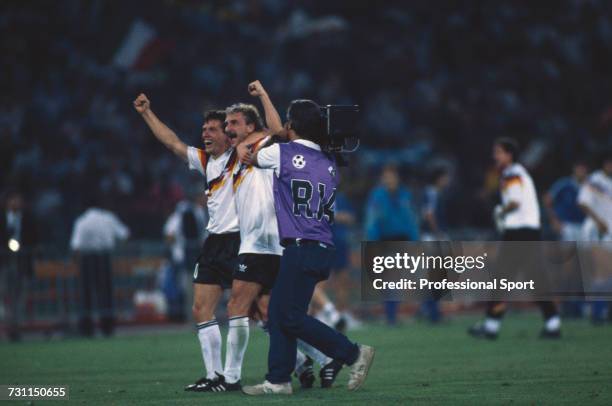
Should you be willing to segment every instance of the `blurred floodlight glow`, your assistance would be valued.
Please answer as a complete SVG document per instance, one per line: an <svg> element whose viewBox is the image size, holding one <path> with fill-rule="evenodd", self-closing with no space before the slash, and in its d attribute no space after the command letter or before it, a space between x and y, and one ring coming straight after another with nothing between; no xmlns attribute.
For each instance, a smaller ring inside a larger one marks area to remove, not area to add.
<svg viewBox="0 0 612 406"><path fill-rule="evenodd" d="M20 248L20 244L18 240L11 238L8 243L8 247L11 251L15 252L19 251Z"/></svg>

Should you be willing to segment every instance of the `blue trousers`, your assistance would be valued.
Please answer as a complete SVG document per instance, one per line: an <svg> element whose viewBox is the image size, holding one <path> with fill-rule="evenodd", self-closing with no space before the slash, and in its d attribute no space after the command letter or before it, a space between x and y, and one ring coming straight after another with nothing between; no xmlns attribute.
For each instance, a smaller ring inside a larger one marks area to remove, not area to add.
<svg viewBox="0 0 612 406"><path fill-rule="evenodd" d="M298 338L318 349L329 357L350 365L357 359L359 351L357 345L349 341L347 337L307 314L310 301L316 284L328 278L335 250L323 247L316 243L309 243L298 246L289 246L285 248L281 261L279 274L271 293L268 314L269 319L268 324L270 339L267 380L272 383L285 383L291 381L291 375L295 367Z"/></svg>

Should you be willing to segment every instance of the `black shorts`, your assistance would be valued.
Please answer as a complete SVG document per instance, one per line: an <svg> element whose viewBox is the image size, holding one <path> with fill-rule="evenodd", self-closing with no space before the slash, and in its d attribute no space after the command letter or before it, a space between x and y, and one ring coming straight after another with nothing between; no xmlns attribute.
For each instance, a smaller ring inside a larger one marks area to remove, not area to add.
<svg viewBox="0 0 612 406"><path fill-rule="evenodd" d="M254 254L249 253L239 255L238 260L238 265L234 273L234 278L238 280L259 283L262 287L262 294L268 294L274 285L274 284L280 268L280 255L264 254Z"/></svg>
<svg viewBox="0 0 612 406"><path fill-rule="evenodd" d="M507 229L503 232L502 239L504 241L541 241L541 230L533 228L516 228L514 229Z"/></svg>
<svg viewBox="0 0 612 406"><path fill-rule="evenodd" d="M193 277L193 283L218 285L225 289L231 288L234 271L237 267L240 242L240 234L236 231L235 233L219 234L210 234L204 244L201 252L196 262Z"/></svg>

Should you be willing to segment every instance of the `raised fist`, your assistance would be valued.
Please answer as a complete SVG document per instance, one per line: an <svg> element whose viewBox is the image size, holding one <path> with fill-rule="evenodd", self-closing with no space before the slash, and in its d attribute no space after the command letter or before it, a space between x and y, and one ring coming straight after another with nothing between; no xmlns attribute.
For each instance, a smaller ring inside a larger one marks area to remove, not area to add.
<svg viewBox="0 0 612 406"><path fill-rule="evenodd" d="M251 82L248 86L248 90L250 95L254 96L259 97L265 94L265 90L259 80L258 80Z"/></svg>
<svg viewBox="0 0 612 406"><path fill-rule="evenodd" d="M146 112L150 107L150 103L146 95L141 93L134 101L133 103L136 110L139 114L142 114Z"/></svg>

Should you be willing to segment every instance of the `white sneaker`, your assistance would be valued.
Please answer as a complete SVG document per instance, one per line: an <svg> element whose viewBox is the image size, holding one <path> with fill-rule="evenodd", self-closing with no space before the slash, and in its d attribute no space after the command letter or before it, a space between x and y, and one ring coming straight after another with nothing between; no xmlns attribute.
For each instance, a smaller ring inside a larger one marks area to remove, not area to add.
<svg viewBox="0 0 612 406"><path fill-rule="evenodd" d="M293 393L292 387L290 382L279 384L273 384L266 380L262 383L257 385L248 386L244 386L242 389L243 393L254 396L261 395L273 394L290 395Z"/></svg>
<svg viewBox="0 0 612 406"><path fill-rule="evenodd" d="M349 390L358 390L364 383L371 365L373 361L375 352L374 348L366 345L359 345L359 355L355 363L351 366L349 380L347 386Z"/></svg>

